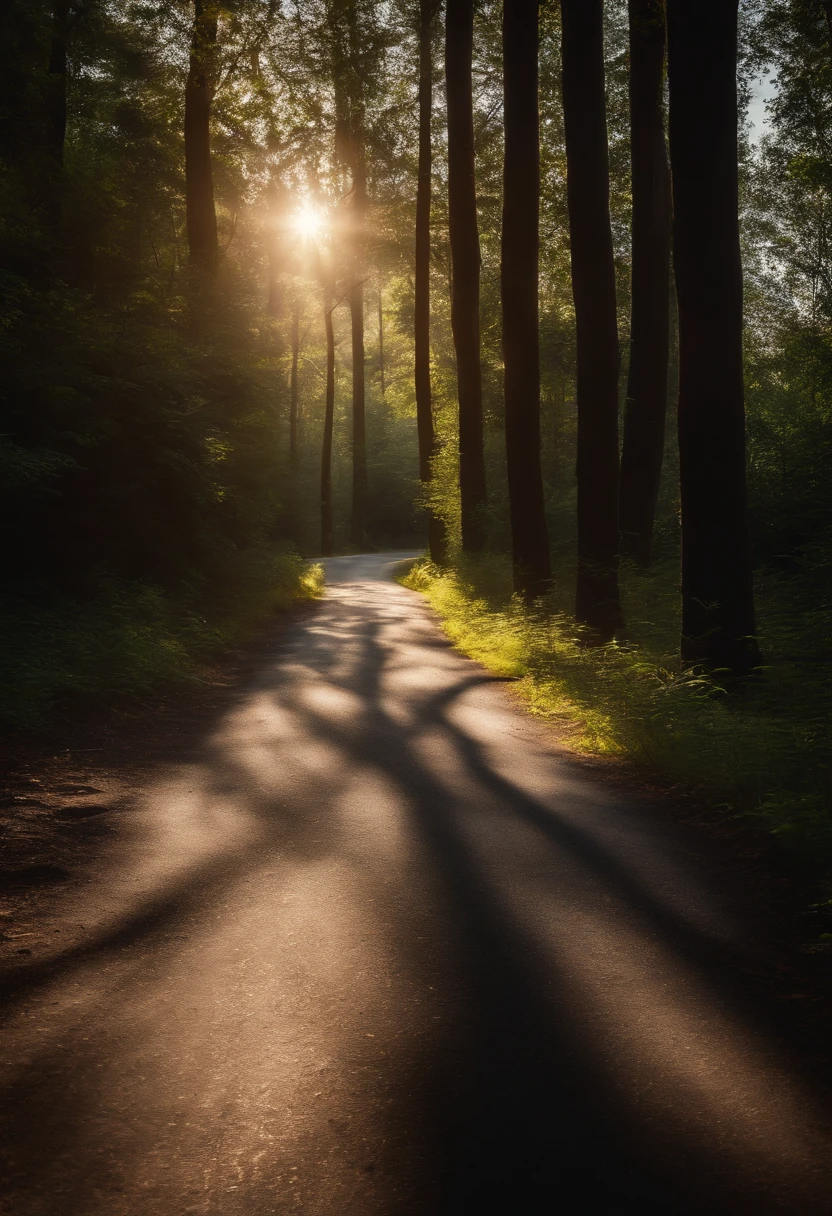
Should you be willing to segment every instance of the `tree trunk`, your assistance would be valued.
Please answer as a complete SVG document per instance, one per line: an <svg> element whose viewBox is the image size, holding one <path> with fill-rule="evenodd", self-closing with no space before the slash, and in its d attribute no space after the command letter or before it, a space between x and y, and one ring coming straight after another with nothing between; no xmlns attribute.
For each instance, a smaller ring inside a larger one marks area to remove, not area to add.
<svg viewBox="0 0 832 1216"><path fill-rule="evenodd" d="M663 460L668 383L671 215L670 180L664 129L664 68L666 44L665 0L629 0L630 92L632 180L632 285L630 361L622 447L620 502L620 528L623 551L645 567L650 561L654 520Z"/></svg>
<svg viewBox="0 0 832 1216"><path fill-rule="evenodd" d="M576 615L598 641L610 640L621 624L618 584L618 386L619 364L614 267L609 208L609 170L606 120L603 33L603 0L562 0L562 42L563 94L573 295L576 315L578 439L577 470L578 561Z"/></svg>
<svg viewBox="0 0 832 1216"><path fill-rule="evenodd" d="M324 309L326 340L326 387L325 410L321 466L321 556L331 556L334 550L333 495L332 490L332 457L335 385L335 346L332 314L334 307L332 287L328 284L324 287Z"/></svg>
<svg viewBox="0 0 832 1216"><path fill-rule="evenodd" d="M382 400L384 400L386 395L384 341L383 306L383 298L381 286L379 286L378 297L378 324L379 358L380 386L381 390Z"/></svg>
<svg viewBox="0 0 832 1216"><path fill-rule="evenodd" d="M299 340L300 302L299 296L295 301L292 314L291 329L291 359L290 382L290 418L289 451L291 468L295 473L298 459L298 405L299 401L298 382Z"/></svg>
<svg viewBox="0 0 832 1216"><path fill-rule="evenodd" d="M504 367L506 449L515 590L529 600L546 593L551 575L541 467L538 290L539 260L539 204L540 186L538 92L538 0L514 0L503 9L504 104L505 145L501 261L501 288Z"/></svg>
<svg viewBox="0 0 832 1216"><path fill-rule="evenodd" d="M674 217L674 261L679 313L679 432L682 521L682 653L684 660L743 674L758 662L747 515L743 368L742 355L743 307L738 211L737 114L737 0L669 0L667 11L670 97L669 125Z"/></svg>
<svg viewBox="0 0 832 1216"><path fill-rule="evenodd" d="M55 0L52 12L52 29L44 95L46 169L47 179L44 184L42 199L45 218L54 230L60 226L63 206L64 186L64 162L67 120L67 61L71 19L71 0Z"/></svg>
<svg viewBox="0 0 832 1216"><path fill-rule="evenodd" d="M191 264L199 270L211 276L216 274L218 262L218 243L210 145L210 119L213 96L217 48L218 9L214 0L195 0L188 75L185 93L185 122L186 224Z"/></svg>
<svg viewBox="0 0 832 1216"><path fill-rule="evenodd" d="M364 290L362 281L353 285L349 294L349 304L351 320L352 360L352 493L351 544L360 549L364 547L366 532L366 508L367 486L366 445L364 311Z"/></svg>
<svg viewBox="0 0 832 1216"><path fill-rule="evenodd" d="M430 233L432 149L431 130L433 87L432 43L434 22L438 7L437 0L420 0L419 24L419 151L416 208L415 257L414 344L414 368L419 456L419 477L426 497L432 479L432 460L438 448L433 418L430 364ZM428 537L431 560L440 564L446 560L447 543L444 521L428 508Z"/></svg>
<svg viewBox="0 0 832 1216"><path fill-rule="evenodd" d="M67 59L70 13L70 0L55 0L52 17L52 32L46 82L46 138L49 157L55 168L56 175L60 176L63 167L67 120Z"/></svg>
<svg viewBox="0 0 832 1216"><path fill-rule="evenodd" d="M483 430L479 305L480 255L476 200L472 78L474 0L447 0L445 61L448 120L448 188L449 232L453 271L452 286L452 327L457 363L462 547L467 553L483 550L486 538L484 513L486 494Z"/></svg>

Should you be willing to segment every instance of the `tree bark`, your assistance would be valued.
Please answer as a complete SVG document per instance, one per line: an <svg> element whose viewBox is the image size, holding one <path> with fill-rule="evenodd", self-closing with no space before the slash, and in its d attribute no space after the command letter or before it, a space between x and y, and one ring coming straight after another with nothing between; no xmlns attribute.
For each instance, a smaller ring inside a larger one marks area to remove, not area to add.
<svg viewBox="0 0 832 1216"><path fill-rule="evenodd" d="M483 550L486 538L484 513L486 498L480 348L479 292L480 288L480 254L476 199L472 80L474 0L447 0L445 61L448 120L448 185L449 231L452 262L452 329L456 354L459 409L459 445L462 547L467 553Z"/></svg>
<svg viewBox="0 0 832 1216"><path fill-rule="evenodd" d="M501 263L501 287L504 369L506 450L515 590L529 600L544 594L550 585L551 570L541 468L538 286L539 264L539 205L540 185L538 91L538 0L512 0L503 9L504 107L505 144Z"/></svg>
<svg viewBox="0 0 832 1216"><path fill-rule="evenodd" d="M295 301L292 314L291 329L290 407L290 420L289 449L290 463L293 473L296 469L298 458L298 406L299 402L298 379L299 344L300 300L299 296Z"/></svg>
<svg viewBox="0 0 832 1216"><path fill-rule="evenodd" d="M414 368L419 456L419 474L423 492L427 496L432 478L432 461L438 449L433 416L430 365L430 233L432 150L431 129L433 90L432 44L434 23L438 7L437 0L420 0L419 21L419 150L416 208L415 249L414 349ZM447 545L444 521L428 507L428 537L431 559L438 564L445 562Z"/></svg>
<svg viewBox="0 0 832 1216"><path fill-rule="evenodd" d="M336 117L335 146L336 159L349 170L350 178L349 204L346 210L347 236L351 282L348 297L351 320L352 372L352 491L350 537L352 546L363 549L366 538L367 465L366 458L364 274L365 232L367 200L364 97L365 83L361 76L362 32L358 7L353 2L329 7L329 20L336 45L333 66Z"/></svg>
<svg viewBox="0 0 832 1216"><path fill-rule="evenodd" d="M620 530L623 551L645 567L650 562L654 520L663 460L668 384L671 217L670 178L664 127L664 72L666 45L665 0L629 0L630 92L632 181L632 283L630 361L622 447L620 499Z"/></svg>
<svg viewBox="0 0 832 1216"><path fill-rule="evenodd" d="M618 391L619 362L614 266L609 207L609 173L605 99L603 31L603 0L562 0L562 40L563 94L573 294L576 314L578 439L577 470L578 557L576 615L598 642L611 639L621 624L618 582Z"/></svg>
<svg viewBox="0 0 832 1216"><path fill-rule="evenodd" d="M60 176L63 168L67 121L67 61L71 0L55 0L52 16L52 32L46 82L46 138L49 157L55 168L56 174Z"/></svg>
<svg viewBox="0 0 832 1216"><path fill-rule="evenodd" d="M332 475L332 456L335 385L335 345L332 313L334 308L333 292L330 284L326 283L324 289L324 310L326 341L326 385L325 410L321 464L321 556L331 556L334 550L334 533Z"/></svg>
<svg viewBox="0 0 832 1216"><path fill-rule="evenodd" d="M349 294L349 304L351 320L352 362L352 491L351 544L362 549L365 543L366 523L367 474L366 455L365 363L364 320L364 291L363 282L353 284Z"/></svg>
<svg viewBox="0 0 832 1216"><path fill-rule="evenodd" d="M210 144L210 121L215 82L217 46L218 11L215 0L195 0L188 75L185 93L185 121L186 222L190 261L197 269L210 276L216 275L218 263L218 242Z"/></svg>
<svg viewBox="0 0 832 1216"><path fill-rule="evenodd" d="M670 100L669 128L674 210L674 260L679 316L679 430L682 524L682 657L687 661L742 674L758 663L747 513L743 361L743 293L738 214L737 109L737 0L669 0L667 9Z"/></svg>
<svg viewBox="0 0 832 1216"><path fill-rule="evenodd" d="M384 400L386 395L386 386L384 344L383 300L382 290L379 285L378 298L378 324L379 358L380 386L381 390L382 400Z"/></svg>

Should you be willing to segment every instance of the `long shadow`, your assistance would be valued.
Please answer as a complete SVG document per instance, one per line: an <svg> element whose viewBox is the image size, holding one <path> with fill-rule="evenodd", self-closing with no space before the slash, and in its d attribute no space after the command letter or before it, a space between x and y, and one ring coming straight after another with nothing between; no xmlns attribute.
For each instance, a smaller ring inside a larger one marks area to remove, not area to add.
<svg viewBox="0 0 832 1216"><path fill-rule="evenodd" d="M441 731L458 755L461 773L510 818L523 820L540 834L542 847L566 852L613 891L647 930L696 970L747 1025L756 1024L779 1037L773 1023L736 982L736 959L728 947L663 903L616 853L493 770L481 746L447 716L458 697L493 679L471 667L449 672L449 687L428 695L405 726L385 710L383 680L393 648L384 643L384 630L408 619L407 609L382 609L372 595L373 620L339 605L317 616L305 627L303 659L262 674L253 686L269 694L315 738L339 748L352 777L363 768L377 772L397 788L424 849L411 859L411 884L438 888L442 940L435 945L453 972L459 1012L444 1046L421 1061L422 1077L389 1118L431 1144L431 1175L407 1212L427 1216L516 1216L664 1213L814 1211L758 1192L747 1180L732 1180L707 1144L679 1145L675 1159L661 1133L651 1138L634 1125L626 1097L619 1097L566 996L569 978L502 907L491 880L469 845L460 818L465 809L415 750L423 733ZM332 822L313 830L297 815L281 818L269 796L253 796L245 766L210 742L203 750L211 798L245 790L245 802L263 828L257 843L229 858L210 858L97 942L17 977L7 996L17 996L134 942L144 942L222 898L224 893L277 846L298 857L342 846ZM360 699L357 713L337 719L314 708L304 699L304 672ZM318 805L331 804L347 777L319 778ZM416 968L418 951L408 943L404 920L395 928L401 953ZM7 1096L25 1106L27 1077ZM411 640L420 648L436 644L435 638L417 633Z"/></svg>
<svg viewBox="0 0 832 1216"><path fill-rule="evenodd" d="M787 1011L762 1003L741 983L741 973L755 970L760 961L750 959L746 945L701 927L656 895L615 851L591 833L591 819L585 831L557 815L552 806L536 799L496 771L487 758L483 747L448 717L448 711L458 699L473 688L503 681L471 664L468 672L428 698L419 710L412 728L408 730L385 714L379 703L380 679L386 663L384 649L377 644L379 624L364 624L364 651L357 676L339 680L326 670L326 651L322 646L317 662L310 660L308 666L345 691L359 689L373 722L337 725L297 703L293 711L338 745L371 765L379 764L394 781L399 745L432 728L442 731L446 740L452 743L468 775L507 810L531 824L551 842L570 853L596 875L642 920L648 930L660 933L664 944L673 948L678 956L698 968L713 986L716 979L727 1002L734 1004L742 1017L777 1039L792 1023ZM378 738L388 735L396 739L396 748L381 753L376 745ZM384 624L408 618L404 611L384 617ZM811 1077L817 1077L817 1062L812 1062ZM440 637L440 644L449 649L446 640Z"/></svg>
<svg viewBox="0 0 832 1216"><path fill-rule="evenodd" d="M568 1202L567 1212L743 1211L723 1165L695 1146L676 1167L649 1160L657 1145L634 1145L625 1104L612 1099L608 1082L593 1071L584 1039L567 1010L542 992L541 977L553 970L521 930L501 912L455 821L453 799L414 753L411 740L428 726L442 729L453 742L473 778L512 815L522 816L560 849L568 851L606 883L639 917L748 1019L761 1013L736 984L735 956L725 942L690 924L643 886L615 854L492 771L476 742L447 720L446 709L458 696L489 677L470 675L428 701L415 728L404 728L385 713L380 703L385 651L377 639L383 620L363 627L363 657L344 687L361 694L364 716L348 724L336 724L299 703L292 707L312 729L343 748L361 764L379 769L403 790L445 888L447 932L462 970L471 1020L459 1045L460 1065L455 1071L455 1093L442 1086L433 1115L433 1131L440 1131L437 1159L442 1161L442 1201L448 1213L499 1211L545 1212ZM765 1196L755 1196L755 1211L768 1210Z"/></svg>

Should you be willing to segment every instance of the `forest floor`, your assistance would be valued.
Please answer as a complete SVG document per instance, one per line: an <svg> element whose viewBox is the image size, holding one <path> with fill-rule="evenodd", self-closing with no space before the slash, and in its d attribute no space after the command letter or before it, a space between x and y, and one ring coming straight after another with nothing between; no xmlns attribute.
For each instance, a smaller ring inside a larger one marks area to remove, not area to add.
<svg viewBox="0 0 832 1216"><path fill-rule="evenodd" d="M331 559L326 597L217 666L210 683L136 712L74 721L5 755L0 908L3 1019L0 1212L15 1216L175 1216L188 1212L235 1216L298 1211L313 1216L421 1216L502 1213L828 1213L832 1191L828 1018L831 1000L814 956L801 954L800 893L752 835L719 833L710 815L636 783L617 765L570 755L551 726L528 717L506 684L452 649L422 597L388 580L396 555Z"/></svg>

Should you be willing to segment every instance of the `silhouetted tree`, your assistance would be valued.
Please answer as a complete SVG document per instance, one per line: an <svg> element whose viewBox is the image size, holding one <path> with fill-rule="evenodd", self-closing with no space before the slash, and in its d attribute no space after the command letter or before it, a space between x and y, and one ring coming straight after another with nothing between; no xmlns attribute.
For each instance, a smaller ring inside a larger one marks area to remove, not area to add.
<svg viewBox="0 0 832 1216"><path fill-rule="evenodd" d="M333 492L332 485L332 457L335 385L335 345L332 313L335 306L331 284L326 280L324 284L324 307L326 346L326 374L325 407L321 463L321 556L330 556L334 550Z"/></svg>
<svg viewBox="0 0 832 1216"><path fill-rule="evenodd" d="M743 364L742 356L743 292L738 213L737 112L737 42L738 0L668 0L668 38L670 99L669 125L674 215L674 260L679 311L679 429L682 523L683 659L742 673L758 662L747 517Z"/></svg>
<svg viewBox="0 0 832 1216"><path fill-rule="evenodd" d="M664 448L668 372L671 217L670 179L664 125L664 74L666 45L665 0L629 0L629 21L632 200L632 281L630 359L622 445L620 500L620 528L623 550L643 565L649 564Z"/></svg>
<svg viewBox="0 0 832 1216"><path fill-rule="evenodd" d="M186 84L184 130L185 141L186 219L190 259L194 266L212 276L216 273L218 260L218 243L210 139L210 118L215 86L217 51L218 6L215 0L194 0L194 17L191 37L189 70Z"/></svg>
<svg viewBox="0 0 832 1216"><path fill-rule="evenodd" d="M562 0L562 50L563 94L573 295L576 312L578 440L577 469L578 515L578 559L576 613L579 621L589 626L598 641L612 638L621 620L618 585L618 382L619 368L614 267L609 206L609 172L605 98L603 31L603 0Z"/></svg>
<svg viewBox="0 0 832 1216"><path fill-rule="evenodd" d="M364 267L367 184L365 112L366 70L365 22L362 6L355 0L329 0L328 10L332 43L332 59L335 106L335 157L349 175L348 204L344 212L344 229L350 285L347 296L351 320L352 376L352 492L350 538L353 545L361 549L365 542L367 489L364 288Z"/></svg>
<svg viewBox="0 0 832 1216"><path fill-rule="evenodd" d="M300 308L300 296L297 295L293 307L291 325L290 407L290 424L289 447L290 462L293 472L296 472L298 457L298 430L299 398L298 375Z"/></svg>
<svg viewBox="0 0 832 1216"><path fill-rule="evenodd" d="M423 490L428 490L432 477L432 462L437 446L433 414L430 363L430 232L432 152L431 130L433 87L433 68L432 45L438 0L419 0L419 150L416 207L415 248L414 366L419 454L419 475ZM431 558L435 562L444 562L446 554L445 523L430 509L428 516L428 535Z"/></svg>
<svg viewBox="0 0 832 1216"><path fill-rule="evenodd" d="M481 550L485 544L484 510L486 493L483 428L479 301L480 283L480 253L476 200L472 78L474 0L448 0L446 11L446 42L445 55L448 122L448 183L449 231L452 265L452 329L456 353L459 408L459 445L462 548L470 553Z"/></svg>
<svg viewBox="0 0 832 1216"><path fill-rule="evenodd" d="M502 229L501 288L504 367L506 449L515 590L531 599L547 590L551 572L540 459L540 388L538 295L539 257L539 207L540 185L538 96L538 0L514 0L503 9L504 109L505 145Z"/></svg>
<svg viewBox="0 0 832 1216"><path fill-rule="evenodd" d="M46 110L47 144L50 157L58 171L63 168L67 120L67 65L68 43L72 10L71 0L55 0L52 16L52 29L46 85Z"/></svg>

